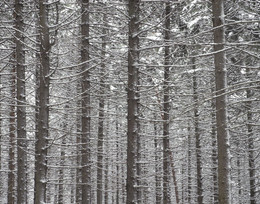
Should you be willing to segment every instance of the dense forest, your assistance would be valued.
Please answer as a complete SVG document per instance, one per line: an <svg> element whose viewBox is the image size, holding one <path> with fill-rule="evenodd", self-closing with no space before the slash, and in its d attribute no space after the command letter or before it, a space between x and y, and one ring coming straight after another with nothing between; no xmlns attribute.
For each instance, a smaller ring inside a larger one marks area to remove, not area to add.
<svg viewBox="0 0 260 204"><path fill-rule="evenodd" d="M260 0L0 0L0 203L15 204L73 203L82 204L260 204L260 18Z"/></svg>

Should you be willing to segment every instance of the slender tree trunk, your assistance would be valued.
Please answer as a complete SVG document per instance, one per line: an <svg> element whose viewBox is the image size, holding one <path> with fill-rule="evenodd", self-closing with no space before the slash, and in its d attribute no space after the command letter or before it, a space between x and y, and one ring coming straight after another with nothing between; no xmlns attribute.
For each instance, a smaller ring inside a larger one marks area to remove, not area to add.
<svg viewBox="0 0 260 204"><path fill-rule="evenodd" d="M26 174L27 166L27 153L26 130L26 109L25 105L26 101L25 96L25 59L24 40L23 31L24 33L23 13L22 15L23 9L23 1L15 0L15 9L14 13L15 19L15 26L16 30L15 34L16 54L16 62L17 84L17 165L17 204L23 204L27 202L27 172Z"/></svg>
<svg viewBox="0 0 260 204"><path fill-rule="evenodd" d="M2 117L2 103L0 103L0 175L2 178L2 124L3 126ZM0 184L0 199L3 199L3 182L1 179ZM2 77L0 73L0 86L2 86ZM2 95L2 89L0 89L0 98L4 97Z"/></svg>
<svg viewBox="0 0 260 204"><path fill-rule="evenodd" d="M216 129L216 111L215 102L216 101L212 100L211 107L212 108L211 115L212 124L211 125L211 132L212 144L211 142L212 150L212 169L213 187L213 195L212 199L213 199L212 203L214 204L218 204L218 175L217 168L218 164L217 157L217 146ZM214 97L214 91L212 87L212 97Z"/></svg>
<svg viewBox="0 0 260 204"><path fill-rule="evenodd" d="M227 127L227 98L226 94L227 80L227 76L225 64L225 56L224 45L225 41L224 24L224 13L223 0L212 0L213 21L214 33L214 49L215 53L214 56L215 72L216 94L216 113L217 135L218 157L218 182L219 200L219 204L230 204L230 192L229 187L230 183L229 166L229 135Z"/></svg>
<svg viewBox="0 0 260 204"><path fill-rule="evenodd" d="M161 175L159 164L159 159L158 144L159 146L158 131L157 125L155 121L154 123L154 138L155 160L155 185L156 199L155 203L157 204L161 204L162 197L161 192L161 180L160 173ZM156 122L156 120L156 116L154 116L154 118Z"/></svg>
<svg viewBox="0 0 260 204"><path fill-rule="evenodd" d="M100 94L99 103L98 132L97 156L97 204L102 204L103 194L103 157L104 151L103 153L104 127L104 116L105 98L104 93L105 95L105 78L104 80L105 74L105 64L106 44L106 28L103 28L102 33L103 37L102 38L102 48L101 55L102 61L101 65L100 78ZM105 12L103 15L103 22L105 26L106 24L107 18Z"/></svg>
<svg viewBox="0 0 260 204"><path fill-rule="evenodd" d="M254 145L254 138L252 121L253 121L252 103L251 99L252 101L253 94L254 96L253 90L249 89L246 90L247 102L246 106L247 116L247 133L248 153L249 170L250 190L250 204L256 204L256 181L255 166ZM250 75L250 71L251 71L248 67L247 72L247 76L249 77Z"/></svg>
<svg viewBox="0 0 260 204"><path fill-rule="evenodd" d="M170 73L169 69L170 61L170 48L169 44L170 36L170 19L171 7L169 2L166 3L165 14L165 34L164 38L165 42L164 65L165 65L164 72L164 81L163 88L164 92L163 105L163 155L163 204L170 204L171 202L170 197L170 163L169 158L170 160L169 133L169 120L170 104L170 100L169 96L170 92L170 86L169 88L170 82Z"/></svg>
<svg viewBox="0 0 260 204"><path fill-rule="evenodd" d="M10 89L11 96L9 118L9 150L8 169L9 169L8 176L8 198L7 203L10 204L14 204L15 202L15 138L15 130L16 132L15 123L15 107L16 95L15 97L16 90L15 92L16 74L15 67L13 67L11 71L11 82L10 87L11 85L11 91ZM12 59L15 59L15 55L14 53L14 58Z"/></svg>
<svg viewBox="0 0 260 204"><path fill-rule="evenodd" d="M191 170L192 165L191 162L191 157L192 153L191 146L191 130L190 130L191 128L189 123L188 128L188 153L187 157L188 155L187 164L187 172L188 176L187 183L188 187L187 185L187 197L188 203L191 203L191 193L192 187Z"/></svg>
<svg viewBox="0 0 260 204"><path fill-rule="evenodd" d="M37 93L39 102L38 101L39 108L38 106L39 113L35 116L37 116L36 121L38 130L37 134L35 152L35 170L36 168L35 175L35 194L34 203L37 204L46 202L46 186L47 180L46 176L47 172L47 141L49 132L49 76L48 76L50 68L50 63L49 52L51 47L49 37L49 31L47 19L47 9L45 0L39 0L39 29L40 51L39 55L40 60L39 75L39 86L37 90L39 92Z"/></svg>
<svg viewBox="0 0 260 204"><path fill-rule="evenodd" d="M201 157L201 139L199 129L199 119L198 100L198 87L196 71L195 59L194 57L191 59L193 71L193 78L192 76L193 82L193 93L194 111L194 127L196 143L196 155L197 173L197 202L198 204L202 204L203 202L203 195L202 180L202 176Z"/></svg>
<svg viewBox="0 0 260 204"><path fill-rule="evenodd" d="M58 204L63 204L64 202L64 169L63 167L65 163L65 151L64 147L66 143L66 138L68 130L67 131L68 121L68 115L66 110L70 109L68 104L66 104L64 110L66 111L64 116L63 129L64 134L62 138L60 154L60 158L59 167L60 165L59 173L58 196ZM69 94L69 89L68 92Z"/></svg>
<svg viewBox="0 0 260 204"><path fill-rule="evenodd" d="M138 135L138 122L137 95L138 73L139 51L138 52L139 44L139 38L136 34L138 33L139 29L139 8L140 0L128 0L128 15L130 19L129 24L129 39L128 44L129 42L128 59L128 79L127 102L128 111L127 122L127 182L126 186L127 192L127 197L126 204L133 204L137 202L136 197L137 190L135 186L136 184L136 156L137 151L136 142Z"/></svg>
<svg viewBox="0 0 260 204"><path fill-rule="evenodd" d="M82 203L87 204L91 204L91 176L90 153L90 119L91 121L90 114L90 80L89 61L90 57L89 56L90 47L89 40L89 0L82 0L81 29L81 33L82 39L81 46L81 62L83 63L82 70L82 120L82 149L82 153L81 151L82 157Z"/></svg>

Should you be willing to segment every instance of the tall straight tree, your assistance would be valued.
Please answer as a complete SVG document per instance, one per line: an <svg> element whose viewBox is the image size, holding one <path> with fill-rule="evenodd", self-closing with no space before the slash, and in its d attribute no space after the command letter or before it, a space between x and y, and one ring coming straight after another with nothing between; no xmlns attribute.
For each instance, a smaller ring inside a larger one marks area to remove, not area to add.
<svg viewBox="0 0 260 204"><path fill-rule="evenodd" d="M25 101L26 103L25 94L25 59L24 40L24 36L23 7L23 1L19 0L15 0L15 8L14 12L15 22L15 35L16 57L16 63L17 85L17 165L17 203L19 204L26 203L27 197L27 185L26 187L27 180L26 176L27 158L26 131L26 112Z"/></svg>
<svg viewBox="0 0 260 204"><path fill-rule="evenodd" d="M9 149L8 170L8 197L7 195L8 201L7 199L8 204L14 204L15 202L15 138L15 133L16 129L15 124L15 110L16 102L15 104L16 95L15 97L16 75L15 77L16 71L14 65L11 69L10 89L10 100L9 121ZM15 59L15 54L13 54L13 59Z"/></svg>
<svg viewBox="0 0 260 204"><path fill-rule="evenodd" d="M91 177L90 154L90 120L91 122L90 113L90 80L89 61L90 57L89 53L90 49L89 38L89 0L82 0L81 9L81 54L82 74L82 78L81 87L82 95L81 93L82 101L81 105L82 111L82 116L81 120L82 124L81 128L82 128L82 167L82 203L87 204L91 204Z"/></svg>
<svg viewBox="0 0 260 204"><path fill-rule="evenodd" d="M47 172L47 141L49 133L49 88L50 80L49 76L50 64L50 58L49 54L51 48L48 23L47 16L47 0L39 0L38 23L39 38L40 48L39 52L40 63L38 72L39 76L39 86L37 90L38 102L39 108L38 106L39 113L35 115L37 116L36 121L38 129L37 134L35 152L35 193L34 202L35 204L42 203L46 203L46 184L47 180L46 176Z"/></svg>
<svg viewBox="0 0 260 204"><path fill-rule="evenodd" d="M104 125L104 116L105 98L104 93L105 95L105 78L104 80L105 74L105 64L106 44L106 37L107 32L105 27L102 29L102 44L101 57L102 63L101 61L100 76L100 93L99 104L98 133L97 155L97 204L102 204L103 194L102 196L103 186L103 155ZM107 16L104 10L103 19L103 23L106 27Z"/></svg>
<svg viewBox="0 0 260 204"><path fill-rule="evenodd" d="M170 37L170 19L171 7L170 2L166 2L165 9L165 30L164 39L165 43L164 60L164 78L163 91L164 89L163 98L163 204L171 204L170 195L170 160L169 162L170 157L169 134L169 123L170 101L170 86L169 88L170 82L170 49L169 43Z"/></svg>
<svg viewBox="0 0 260 204"><path fill-rule="evenodd" d="M227 74L225 64L225 55L224 46L225 40L224 23L224 9L223 0L212 0L213 23L214 31L214 53L215 74L216 96L216 115L217 135L218 157L218 180L219 200L219 204L230 204L230 195L229 184L230 180L229 171L229 135L227 127L227 97L226 93L227 81Z"/></svg>
<svg viewBox="0 0 260 204"><path fill-rule="evenodd" d="M139 38L138 34L139 30L139 12L140 0L128 0L128 11L129 21L128 28L129 26L128 49L128 74L127 97L127 157L127 182L126 186L127 192L127 197L126 204L132 204L136 203L137 190L135 186L136 182L136 158L137 154L136 150L136 142L138 135L138 101L137 95L138 75L139 51L138 52L139 44Z"/></svg>
<svg viewBox="0 0 260 204"><path fill-rule="evenodd" d="M191 61L193 70L193 74L192 78L193 84L193 92L194 112L194 126L196 145L196 155L197 175L197 202L198 204L202 204L203 202L203 195L202 180L202 176L201 157L201 137L199 127L199 119L198 100L198 83L196 69L196 61L195 57L192 57Z"/></svg>

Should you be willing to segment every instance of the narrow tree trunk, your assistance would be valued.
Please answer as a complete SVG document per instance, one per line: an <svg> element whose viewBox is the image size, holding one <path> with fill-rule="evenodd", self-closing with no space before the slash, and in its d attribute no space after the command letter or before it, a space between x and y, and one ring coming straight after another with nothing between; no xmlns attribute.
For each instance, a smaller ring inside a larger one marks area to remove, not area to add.
<svg viewBox="0 0 260 204"><path fill-rule="evenodd" d="M198 87L196 71L195 59L194 57L191 59L193 71L193 78L192 76L193 82L193 94L194 112L194 127L196 143L196 155L197 173L197 202L198 204L202 204L203 202L203 195L202 180L202 176L201 157L201 144L200 146L201 140L199 129L199 119L198 100Z"/></svg>
<svg viewBox="0 0 260 204"><path fill-rule="evenodd" d="M247 116L247 133L248 153L249 170L250 190L250 204L256 204L256 181L255 166L254 145L254 138L252 121L253 121L252 102L253 90L249 89L246 90L247 102L246 106ZM251 71L248 67L247 72L247 76L250 77L250 71Z"/></svg>
<svg viewBox="0 0 260 204"><path fill-rule="evenodd" d="M191 162L191 157L192 153L191 146L191 130L190 130L191 128L189 123L188 128L188 153L187 157L188 155L187 162L187 172L188 176L187 183L187 197L188 203L191 203L191 193L192 187L191 170L192 165Z"/></svg>
<svg viewBox="0 0 260 204"><path fill-rule="evenodd" d="M223 0L212 0L213 21L214 33L214 49L215 53L214 56L215 72L216 94L216 113L217 135L218 157L218 180L219 200L219 204L230 204L230 192L229 187L230 183L229 166L229 135L227 127L227 97L226 95L227 79L225 63L225 56L224 45L225 41L224 24L224 13Z"/></svg>
<svg viewBox="0 0 260 204"><path fill-rule="evenodd" d="M9 118L9 150L8 169L9 169L8 174L8 198L7 203L10 204L14 204L15 202L15 138L15 130L16 132L15 123L15 104L16 106L15 101L16 98L15 93L16 93L15 88L15 84L16 82L15 77L16 79L15 73L16 75L15 67L13 67L11 71L11 78L10 83L11 88L10 92L11 96ZM14 55L14 60L15 58L15 53Z"/></svg>
<svg viewBox="0 0 260 204"><path fill-rule="evenodd" d="M39 29L40 51L39 55L40 60L39 75L39 86L36 95L38 95L38 101L39 108L38 106L39 113L35 116L37 116L36 121L38 130L37 134L35 152L35 170L36 168L35 175L35 195L34 202L35 204L42 203L46 202L46 184L47 180L46 176L47 172L47 141L49 132L49 76L48 76L50 68L50 63L49 52L51 48L49 38L49 31L47 19L47 12L46 1L42 0L39 0L39 26L38 31Z"/></svg>
<svg viewBox="0 0 260 204"><path fill-rule="evenodd" d="M60 154L60 161L59 165L60 167L59 171L58 192L58 204L63 204L64 202L64 169L63 167L65 163L65 151L64 147L66 143L66 138L68 130L67 131L68 121L68 115L67 110L69 109L69 105L67 104L66 104L64 109L65 111L63 126L63 130L64 134L62 138ZM69 90L68 91L69 93Z"/></svg>
<svg viewBox="0 0 260 204"><path fill-rule="evenodd" d="M98 134L97 155L97 204L102 204L103 196L103 154L104 154L103 150L104 130L104 116L105 98L104 93L105 95L105 78L104 80L105 74L105 64L106 44L106 28L103 28L102 33L103 37L102 38L102 46L101 57L102 59L100 75L100 90L99 107L98 128ZM103 15L103 22L105 26L106 24L107 18L105 12Z"/></svg>
<svg viewBox="0 0 260 204"><path fill-rule="evenodd" d="M89 0L82 0L81 27L81 34L82 38L81 45L81 62L83 63L82 70L82 109L82 137L82 153L81 151L82 157L82 203L87 204L91 204L91 176L90 153L90 119L91 121L90 114L90 80L89 61L90 57L89 56L90 47L89 40Z"/></svg>
<svg viewBox="0 0 260 204"><path fill-rule="evenodd" d="M159 164L159 155L158 149L159 151L158 144L159 143L157 125L155 121L154 123L154 145L155 153L154 151L155 157L155 188L156 198L155 203L157 204L161 204L162 197L161 192L161 180L160 173L161 175ZM156 122L156 117L156 116L154 116L154 118Z"/></svg>
<svg viewBox="0 0 260 204"><path fill-rule="evenodd" d="M22 15L23 9L23 2L19 1L20 0L15 0L15 9L14 13L15 19L15 26L16 30L15 34L16 54L16 62L17 84L17 165L17 204L23 204L27 202L27 172L26 174L27 166L27 154L26 131L26 109L25 105L26 101L25 96L25 59L24 40L23 31L24 33L23 13Z"/></svg>
<svg viewBox="0 0 260 204"><path fill-rule="evenodd" d="M169 96L170 92L170 86L169 88L170 82L170 73L169 69L170 61L170 48L169 44L170 36L170 19L171 7L169 2L166 3L165 14L165 34L164 39L165 43L164 64L165 65L164 70L164 81L163 88L164 92L163 105L163 155L163 204L170 204L171 202L170 197L170 165L169 158L170 160L169 138L169 120L170 104L170 100Z"/></svg>
<svg viewBox="0 0 260 204"><path fill-rule="evenodd" d="M212 98L211 109L212 107L211 116L212 123L211 126L211 132L212 144L211 142L212 150L212 169L213 189L213 195L212 199L213 199L212 203L214 204L218 204L218 176L217 167L218 163L217 158L217 146L216 129L216 111L215 102ZM212 97L214 97L214 91L212 87Z"/></svg>
<svg viewBox="0 0 260 204"><path fill-rule="evenodd" d="M128 0L128 15L130 19L129 26L129 39L128 44L129 42L128 61L128 78L127 101L128 113L127 120L127 182L126 186L127 192L127 199L126 204L132 204L136 203L136 196L137 190L135 186L136 184L136 150L137 152L136 146L136 142L138 135L138 121L137 116L138 118L137 101L137 97L138 72L139 52L138 50L139 46L139 38L136 34L138 33L139 29L139 8L140 0Z"/></svg>

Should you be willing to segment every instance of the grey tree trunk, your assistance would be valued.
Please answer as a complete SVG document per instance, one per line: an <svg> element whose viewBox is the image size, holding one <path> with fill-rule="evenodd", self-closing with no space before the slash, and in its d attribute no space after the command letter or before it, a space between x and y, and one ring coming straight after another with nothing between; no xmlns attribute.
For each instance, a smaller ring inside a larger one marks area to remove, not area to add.
<svg viewBox="0 0 260 204"><path fill-rule="evenodd" d="M249 169L250 189L250 204L256 204L256 177L255 168L256 170L254 151L254 139L253 128L252 121L253 123L253 118L252 101L251 101L254 94L253 90L249 89L247 89L246 92L247 101L246 105L247 117L247 134L248 154ZM252 72L248 67L247 70L247 76L249 79L250 81L250 72Z"/></svg>
<svg viewBox="0 0 260 204"><path fill-rule="evenodd" d="M105 95L105 86L106 88L104 76L105 78L105 64L106 44L106 28L102 28L102 36L103 34L102 41L102 47L101 56L102 60L100 74L100 90L99 95L100 93L99 103L98 130L98 134L97 155L97 204L102 204L103 194L103 154L104 154L103 150L104 130L104 116L105 98L104 93ZM105 12L103 15L103 22L105 26L106 24L107 18Z"/></svg>
<svg viewBox="0 0 260 204"><path fill-rule="evenodd" d="M82 95L81 93L82 101L82 120L81 118L82 126L82 152L81 150L82 158L82 173L81 171L82 177L82 203L87 204L91 204L91 176L90 153L90 120L91 122L90 113L90 80L89 61L90 57L89 56L90 47L89 40L89 0L82 0L81 7L82 11L81 12L81 38L82 36L81 43L81 53L82 73L82 82L81 86Z"/></svg>
<svg viewBox="0 0 260 204"><path fill-rule="evenodd" d="M15 19L15 26L16 30L15 34L16 56L16 63L17 85L17 204L25 204L27 201L27 154L26 129L26 109L25 105L26 101L25 94L25 58L24 39L23 32L24 34L23 9L23 1L15 0L15 9L14 13Z"/></svg>
<svg viewBox="0 0 260 204"><path fill-rule="evenodd" d="M130 19L129 23L128 56L128 74L127 97L127 106L128 110L127 115L127 182L126 187L127 193L127 197L126 204L132 204L136 203L137 190L135 186L136 184L136 155L137 157L136 141L138 136L137 103L137 95L138 73L139 51L138 52L139 44L139 36L135 35L139 32L139 8L140 0L128 0L128 15Z"/></svg>
<svg viewBox="0 0 260 204"><path fill-rule="evenodd" d="M224 45L225 41L224 24L224 13L223 0L212 0L213 23L214 31L214 49L215 53L214 55L215 73L216 95L216 113L217 135L218 157L218 178L219 204L230 204L230 192L229 187L230 183L229 166L229 135L227 127L227 98L226 94L227 80L227 76L225 64L225 56Z"/></svg>
<svg viewBox="0 0 260 204"><path fill-rule="evenodd" d="M212 122L211 127L211 132L212 144L211 142L212 150L212 174L213 186L213 190L212 203L214 204L218 204L218 176L217 167L218 163L217 158L217 144L216 127L216 111L215 102L216 101L212 100L211 105L212 110L211 113L211 118ZM214 90L212 87L212 97L214 97Z"/></svg>
<svg viewBox="0 0 260 204"><path fill-rule="evenodd" d="M202 170L201 163L202 165L201 158L201 139L199 127L199 119L198 100L198 85L197 80L196 67L195 63L196 61L194 57L191 60L193 71L193 78L192 76L193 84L193 93L194 113L194 126L196 145L196 155L197 175L197 202L198 204L202 204L203 202L203 197L202 178Z"/></svg>
<svg viewBox="0 0 260 204"><path fill-rule="evenodd" d="M15 134L16 129L15 124L16 120L15 119L15 108L16 104L15 101L16 97L15 95L16 91L15 88L16 78L16 74L15 67L13 67L11 71L11 75L10 86L11 86L10 93L11 97L9 115L9 149L8 170L8 192L7 203L10 204L14 204L15 202L15 154L15 145L16 141ZM15 59L15 53L14 55L13 59Z"/></svg>
<svg viewBox="0 0 260 204"><path fill-rule="evenodd" d="M165 30L164 41L165 45L164 62L165 67L164 68L164 78L163 91L164 89L163 98L163 204L169 204L171 203L170 194L170 160L169 162L170 157L169 136L169 123L170 101L170 96L169 98L170 90L170 86L169 88L170 82L170 67L169 69L170 61L170 48L169 44L170 36L170 19L171 7L169 2L167 2L165 6Z"/></svg>
<svg viewBox="0 0 260 204"><path fill-rule="evenodd" d="M156 198L155 203L157 204L161 204L162 197L161 188L161 178L160 173L161 175L159 163L160 163L159 151L157 150L161 149L159 147L158 128L156 123L155 121L153 125L154 127L154 145L155 153L154 151L155 159L155 186ZM154 119L156 122L156 116L154 113Z"/></svg>
<svg viewBox="0 0 260 204"><path fill-rule="evenodd" d="M38 109L39 113L36 116L37 130L37 134L35 152L35 194L34 203L37 204L46 202L46 186L47 180L46 176L47 172L47 142L49 131L49 79L50 61L49 52L51 48L49 37L49 29L47 19L47 8L45 0L39 0L39 20L38 24L40 47L40 51L39 55L40 63L38 72L39 76L39 86L37 90L38 100L37 104L39 105Z"/></svg>

